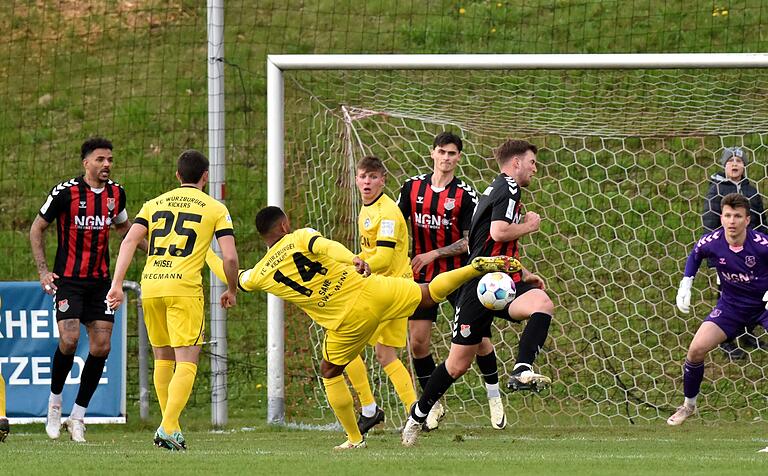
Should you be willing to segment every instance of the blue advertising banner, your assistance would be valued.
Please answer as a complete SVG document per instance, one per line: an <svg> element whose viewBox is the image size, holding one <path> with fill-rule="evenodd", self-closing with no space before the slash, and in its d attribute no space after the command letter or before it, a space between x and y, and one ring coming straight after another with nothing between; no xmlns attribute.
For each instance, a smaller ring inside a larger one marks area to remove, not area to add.
<svg viewBox="0 0 768 476"><path fill-rule="evenodd" d="M0 371L6 382L7 413L11 423L27 423L44 421L47 413L47 405L50 392L52 358L58 343L58 329L56 325L53 298L42 291L39 282L0 282ZM111 349L102 378L88 408L85 423L125 423L126 361L126 306L124 302L116 312L111 344ZM65 418L70 412L76 396L83 366L88 354L88 339L85 327L81 325L81 335L73 366L64 387L62 411Z"/></svg>

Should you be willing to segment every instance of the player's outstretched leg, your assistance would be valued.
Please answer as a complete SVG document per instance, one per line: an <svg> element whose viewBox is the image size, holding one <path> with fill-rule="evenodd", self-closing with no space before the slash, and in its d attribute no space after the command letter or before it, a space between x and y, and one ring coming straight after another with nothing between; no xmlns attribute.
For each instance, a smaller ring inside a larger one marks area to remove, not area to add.
<svg viewBox="0 0 768 476"><path fill-rule="evenodd" d="M504 256L498 256L494 257L475 257L470 264L450 271L438 274L428 285L429 294L434 302L437 303L445 301L448 295L456 290L469 280L490 272L515 272L521 270L522 266L518 260L512 257Z"/></svg>
<svg viewBox="0 0 768 476"><path fill-rule="evenodd" d="M515 258L507 256L496 256L492 257L475 257L470 264L474 269L483 274L493 272L515 273L522 270L522 264Z"/></svg>

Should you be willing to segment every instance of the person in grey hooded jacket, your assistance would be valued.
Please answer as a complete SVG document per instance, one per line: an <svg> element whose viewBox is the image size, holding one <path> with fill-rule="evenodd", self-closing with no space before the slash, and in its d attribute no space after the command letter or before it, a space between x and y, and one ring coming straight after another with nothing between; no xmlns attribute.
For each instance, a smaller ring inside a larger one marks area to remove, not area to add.
<svg viewBox="0 0 768 476"><path fill-rule="evenodd" d="M724 196L730 193L739 193L748 198L750 203L750 222L748 226L763 233L768 233L768 217L765 217L763 199L755 187L746 177L746 167L750 161L746 150L740 147L728 147L723 150L721 158L723 171L713 174L710 178L711 184L704 201L702 217L704 233L710 232L721 227L720 217L721 213L721 201ZM721 344L722 350L728 354L731 359L744 359L747 355L734 341ZM760 344L758 340L750 335L744 335L738 339L740 346L748 348L757 348ZM714 267L714 263L709 263L709 267ZM750 333L753 329L747 329ZM718 287L720 282L718 276Z"/></svg>
<svg viewBox="0 0 768 476"><path fill-rule="evenodd" d="M764 207L762 197L754 186L746 177L745 171L749 161L747 151L739 147L728 147L723 150L721 161L724 171L713 174L710 178L711 183L704 202L702 220L705 233L713 231L721 226L720 222L721 208L720 202L724 196L730 193L739 193L749 198L751 211L750 227L764 233L768 232L768 221L764 215Z"/></svg>

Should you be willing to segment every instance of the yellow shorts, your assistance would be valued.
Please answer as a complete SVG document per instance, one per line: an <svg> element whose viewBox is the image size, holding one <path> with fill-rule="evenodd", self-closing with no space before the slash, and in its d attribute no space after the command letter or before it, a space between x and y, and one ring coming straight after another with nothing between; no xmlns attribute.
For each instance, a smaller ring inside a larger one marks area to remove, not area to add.
<svg viewBox="0 0 768 476"><path fill-rule="evenodd" d="M408 318L405 319L395 319L381 322L374 335L367 343L373 346L378 343L391 347L398 348L404 348L407 342Z"/></svg>
<svg viewBox="0 0 768 476"><path fill-rule="evenodd" d="M154 347L181 347L201 345L203 340L204 332L204 316L203 307L204 301L203 297L186 296L143 298L144 318L150 343Z"/></svg>
<svg viewBox="0 0 768 476"><path fill-rule="evenodd" d="M418 284L409 279L372 275L366 279L363 289L338 328L326 331L323 347L323 358L328 362L339 365L346 365L364 350L366 345L377 343L381 332L384 344L396 347L404 347L407 330L407 318L414 312L421 300L421 290ZM402 342L397 339L401 336Z"/></svg>

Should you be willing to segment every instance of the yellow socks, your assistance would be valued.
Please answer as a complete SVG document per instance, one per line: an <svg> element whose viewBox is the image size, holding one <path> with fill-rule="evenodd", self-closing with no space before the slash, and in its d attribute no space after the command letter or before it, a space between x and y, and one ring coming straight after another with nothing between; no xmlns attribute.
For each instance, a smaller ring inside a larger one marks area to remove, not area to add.
<svg viewBox="0 0 768 476"><path fill-rule="evenodd" d="M355 414L352 396L342 375L327 379L323 377L323 382L329 403L341 425L347 434L347 439L352 443L357 443L361 442L363 438L358 429Z"/></svg>
<svg viewBox="0 0 768 476"><path fill-rule="evenodd" d="M446 300L447 296L457 289L466 282L473 278L480 276L485 273L476 270L470 264L454 270L438 274L429 284L429 291L433 300L438 303Z"/></svg>
<svg viewBox="0 0 768 476"><path fill-rule="evenodd" d="M190 362L177 362L175 371L168 387L168 399L166 403L161 425L164 431L169 435L176 431L180 430L179 418L190 396L196 375L197 365Z"/></svg>
<svg viewBox="0 0 768 476"><path fill-rule="evenodd" d="M367 368L362 358L359 355L344 368L351 383L358 395L361 406L371 405L375 402L369 382L367 372Z"/></svg>
<svg viewBox="0 0 768 476"><path fill-rule="evenodd" d="M168 388L174 373L175 360L155 360L153 377L155 390L157 395L161 411L161 415L164 415L166 406L168 399Z"/></svg>
<svg viewBox="0 0 768 476"><path fill-rule="evenodd" d="M407 414L410 410L411 406L417 399L411 375L400 360L398 358L383 368L388 376L405 408Z"/></svg>
<svg viewBox="0 0 768 476"><path fill-rule="evenodd" d="M6 402L5 383L1 373L0 375L0 417L6 417Z"/></svg>

